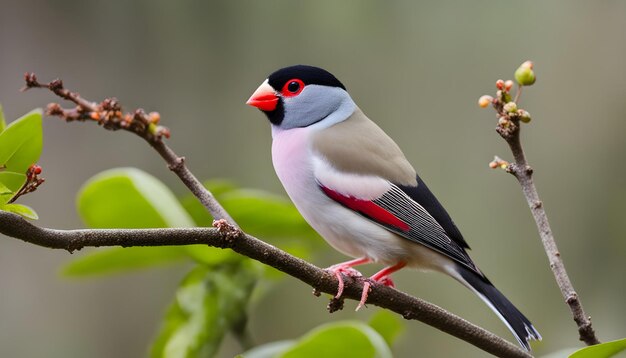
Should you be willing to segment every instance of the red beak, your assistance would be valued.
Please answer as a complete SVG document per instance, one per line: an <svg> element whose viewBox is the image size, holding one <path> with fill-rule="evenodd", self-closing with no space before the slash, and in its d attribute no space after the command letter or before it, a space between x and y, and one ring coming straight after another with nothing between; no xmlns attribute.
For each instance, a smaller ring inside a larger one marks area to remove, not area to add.
<svg viewBox="0 0 626 358"><path fill-rule="evenodd" d="M255 107L263 111L269 112L275 110L279 100L279 98L276 94L275 90L266 82L262 83L245 104Z"/></svg>

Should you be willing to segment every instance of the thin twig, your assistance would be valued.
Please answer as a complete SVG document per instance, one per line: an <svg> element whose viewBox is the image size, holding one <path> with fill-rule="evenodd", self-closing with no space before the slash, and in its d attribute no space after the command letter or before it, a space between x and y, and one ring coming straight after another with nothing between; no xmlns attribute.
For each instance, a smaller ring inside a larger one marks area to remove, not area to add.
<svg viewBox="0 0 626 358"><path fill-rule="evenodd" d="M561 292L573 315L574 320L578 326L579 338L588 345L592 345L600 343L595 334L590 317L585 313L581 302L570 280L558 249L542 202L532 179L533 170L527 163L519 137L519 128L514 134L505 138L509 145L516 162L509 165L508 171L515 176L518 180L531 211L541 238L544 248L549 260L549 263Z"/></svg>
<svg viewBox="0 0 626 358"><path fill-rule="evenodd" d="M71 252L86 247L120 246L124 247L181 245L202 244L220 248L229 248L238 253L273 267L312 286L315 290L327 293L333 296L337 293L338 282L334 274L328 272L245 233L223 221L216 222L217 228L172 228L150 229L102 229L60 230L36 227L16 214L0 211L0 233L33 244L54 249L63 249ZM379 306L402 315L405 319L418 320L465 341L491 354L502 357L532 357L529 353L490 332L467 321L435 305L374 282L375 286L368 298L368 304ZM343 297L359 301L363 288L363 280L346 277Z"/></svg>
<svg viewBox="0 0 626 358"><path fill-rule="evenodd" d="M22 196L35 191L39 186L45 182L45 179L38 176L41 174L42 170L40 166L33 163L27 170L26 175L26 180L18 190L13 196L7 203L10 204L14 202Z"/></svg>
<svg viewBox="0 0 626 358"><path fill-rule="evenodd" d="M165 161L169 169L176 174L209 212L215 220L224 219L234 225L238 225L214 197L189 170L185 164L185 158L179 156L163 142L163 137L169 138L170 134L168 129L158 125L159 117L157 113L146 114L142 109L138 109L131 113L124 114L121 106L116 98L107 98L99 104L84 99L77 93L65 89L61 80L54 80L49 83L40 83L34 73L25 73L25 80L26 84L23 90L34 88L43 88L48 89L58 96L72 102L78 106L74 109L65 109L54 103L48 105L47 114L57 116L67 121L85 121L92 120L97 122L105 128L111 130L125 130L136 134L148 142L159 154Z"/></svg>
<svg viewBox="0 0 626 358"><path fill-rule="evenodd" d="M526 160L520 137L521 127L520 116L515 113L511 113L504 110L504 101L500 98L496 98L492 104L501 119L505 117L506 121L500 121L496 130L507 143L513 155L515 162L508 165L505 170L517 178L532 213L554 276L562 294L571 311L578 328L580 340L591 346L600 343L594 332L591 321L591 317L587 315L583 309L582 304L570 280L558 249L542 202L532 179L533 170ZM514 103L518 102L523 86L519 86Z"/></svg>
<svg viewBox="0 0 626 358"><path fill-rule="evenodd" d="M517 91L515 96L513 102L518 103L519 99L521 95L523 86L522 86L518 84L517 89Z"/></svg>

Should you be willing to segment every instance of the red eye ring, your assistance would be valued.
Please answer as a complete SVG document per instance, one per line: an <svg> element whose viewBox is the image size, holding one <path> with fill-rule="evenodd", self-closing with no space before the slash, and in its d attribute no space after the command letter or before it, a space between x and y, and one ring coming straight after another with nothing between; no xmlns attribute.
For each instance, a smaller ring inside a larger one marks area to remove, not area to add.
<svg viewBox="0 0 626 358"><path fill-rule="evenodd" d="M292 97L298 95L303 90L305 86L303 81L299 79L292 79L288 81L287 81L283 87L281 91L281 94L285 97Z"/></svg>

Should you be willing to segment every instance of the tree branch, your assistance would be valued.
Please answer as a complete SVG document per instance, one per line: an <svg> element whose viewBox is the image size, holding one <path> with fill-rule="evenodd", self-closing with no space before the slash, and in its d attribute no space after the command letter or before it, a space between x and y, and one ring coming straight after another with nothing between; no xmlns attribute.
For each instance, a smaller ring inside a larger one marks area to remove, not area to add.
<svg viewBox="0 0 626 358"><path fill-rule="evenodd" d="M216 228L176 228L154 229L102 229L60 230L36 227L16 214L0 211L0 233L36 245L54 249L63 249L71 252L87 247L120 246L124 247L204 244L220 248L229 248L238 253L275 268L312 286L317 290L334 296L337 292L338 282L334 275L245 233L221 220L215 222ZM418 320L465 341L487 352L500 357L532 357L530 354L494 334L463 319L435 305L374 282L375 286L368 298L368 303L401 314L405 319ZM353 279L345 276L345 285L343 297L359 301L363 288L364 279Z"/></svg>
<svg viewBox="0 0 626 358"><path fill-rule="evenodd" d="M65 109L55 103L48 105L47 114L57 116L67 121L95 121L106 129L131 131L146 140L165 160L168 166L202 203L215 219L215 228L197 228L86 230L60 230L40 228L30 224L17 215L0 211L0 232L33 244L50 248L67 250L71 252L89 246L159 246L201 244L222 248L229 248L243 255L275 268L314 287L316 292L320 291L333 295L337 294L338 282L334 275L251 236L237 228L235 222L214 197L187 168L184 163L184 157L177 156L162 140L170 134L167 128L158 125L159 115L155 111L147 115L141 108L125 115L116 98L107 98L99 104L84 99L76 93L66 90L59 79L46 84L39 83L34 73L25 73L26 85L24 90L32 88L46 88L62 98L70 101L78 106L73 109ZM396 312L406 319L418 320L465 341L485 351L500 357L532 357L529 353L486 330L471 323L435 305L374 282L374 288L368 297L368 303ZM332 299L329 305L329 312L341 309L344 297L360 301L364 280L344 277L346 284L341 300Z"/></svg>
<svg viewBox="0 0 626 358"><path fill-rule="evenodd" d="M573 315L574 320L578 327L579 335L579 339L589 345L599 344L600 342L596 336L592 326L591 317L586 315L581 302L570 280L566 270L560 253L557 246L542 202L532 179L533 170L527 163L520 140L520 130L518 129L512 135L505 137L514 157L515 163L509 164L508 171L517 178L530 209L540 235L543 246L548 257L550 266L560 290Z"/></svg>
<svg viewBox="0 0 626 358"><path fill-rule="evenodd" d="M84 99L77 93L65 89L61 80L57 79L49 83L40 83L34 73L25 73L25 80L26 84L23 91L33 88L44 88L48 89L58 96L74 103L78 106L73 109L65 109L55 103L48 104L46 114L60 117L67 121L84 121L91 120L95 121L106 129L113 130L124 130L132 132L147 141L159 154L164 160L170 170L174 172L216 220L223 219L236 226L237 224L221 205L190 171L185 164L185 158L179 156L162 141L163 137L169 138L170 134L169 129L158 125L161 116L155 112L148 114L142 109L138 109L131 113L123 114L121 104L114 98L107 98L99 104Z"/></svg>
<svg viewBox="0 0 626 358"><path fill-rule="evenodd" d="M490 165L493 168L501 167L517 178L529 206L555 278L558 286L571 311L579 332L579 339L588 345L592 345L600 343L594 332L590 318L583 309L581 301L575 291L567 273L560 253L558 249L542 202L532 179L533 171L526 159L521 142L520 135L522 122L530 122L529 112L516 108L523 86L518 86L518 91L512 103L510 98L509 89L503 88L496 83L499 90L492 102L494 108L498 114L499 120L496 130L507 143L513 155L515 162L510 164L497 157ZM534 73L532 73L532 63L525 62L527 74L532 74L534 83Z"/></svg>

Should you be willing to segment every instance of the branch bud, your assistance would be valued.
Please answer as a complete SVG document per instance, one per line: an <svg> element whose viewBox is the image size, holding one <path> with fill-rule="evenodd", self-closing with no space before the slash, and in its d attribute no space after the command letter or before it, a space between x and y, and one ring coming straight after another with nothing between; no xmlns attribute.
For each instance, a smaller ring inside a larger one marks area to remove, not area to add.
<svg viewBox="0 0 626 358"><path fill-rule="evenodd" d="M157 112L150 112L148 116L150 122L156 124L158 124L160 120L160 114Z"/></svg>
<svg viewBox="0 0 626 358"><path fill-rule="evenodd" d="M518 109L517 106L518 105L514 102L507 102L503 107L504 111L508 112L509 113L516 113Z"/></svg>
<svg viewBox="0 0 626 358"><path fill-rule="evenodd" d="M503 116L498 119L498 124L503 127L508 127L510 123L509 119Z"/></svg>
<svg viewBox="0 0 626 358"><path fill-rule="evenodd" d="M513 100L511 96L510 93L502 90L498 90L496 93L496 97L503 103L507 103Z"/></svg>
<svg viewBox="0 0 626 358"><path fill-rule="evenodd" d="M514 75L516 80L520 85L525 86L529 86L535 83L536 79L535 74L533 70L533 63L530 61L526 61L520 65L520 67L516 70Z"/></svg>
<svg viewBox="0 0 626 358"><path fill-rule="evenodd" d="M504 87L505 91L509 92L512 88L514 83L512 80L508 80L504 82Z"/></svg>
<svg viewBox="0 0 626 358"><path fill-rule="evenodd" d="M506 170L510 163L504 160L497 156L494 156L494 159L489 163L489 167L492 169L496 169L499 168L505 170Z"/></svg>
<svg viewBox="0 0 626 358"><path fill-rule="evenodd" d="M158 127L156 124L152 123L150 123L147 128L149 133L153 135L156 135Z"/></svg>
<svg viewBox="0 0 626 358"><path fill-rule="evenodd" d="M488 107L493 101L494 97L488 95L484 95L479 98L478 103L479 107L484 108Z"/></svg>
<svg viewBox="0 0 626 358"><path fill-rule="evenodd" d="M499 90L503 90L504 88L505 83L502 79L498 79L496 82L496 88Z"/></svg>
<svg viewBox="0 0 626 358"><path fill-rule="evenodd" d="M529 113L526 111L522 109L520 109L517 111L517 115L519 116L520 121L522 121L524 123L528 123L531 121L531 117Z"/></svg>

